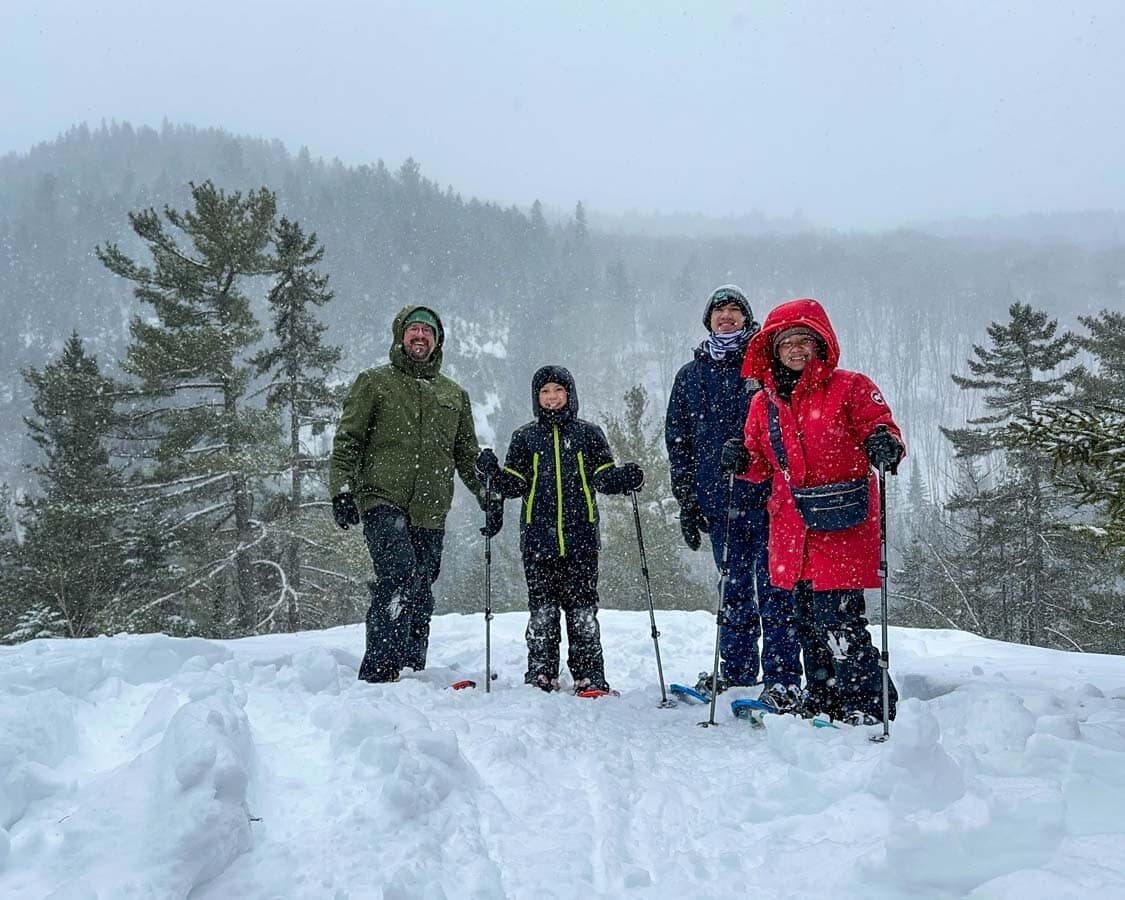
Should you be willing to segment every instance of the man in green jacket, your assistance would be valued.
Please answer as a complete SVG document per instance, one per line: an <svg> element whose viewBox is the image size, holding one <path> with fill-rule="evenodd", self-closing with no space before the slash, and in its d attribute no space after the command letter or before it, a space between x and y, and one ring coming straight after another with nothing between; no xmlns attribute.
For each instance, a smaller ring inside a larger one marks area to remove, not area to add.
<svg viewBox="0 0 1125 900"><path fill-rule="evenodd" d="M469 397L464 389L440 373L444 328L436 312L423 306L407 306L395 317L389 363L361 372L348 392L336 431L330 463L329 487L336 524L343 529L362 523L376 578L370 583L371 603L366 619L366 651L357 677L370 682L395 681L403 668L424 669L434 602L431 588L439 573L445 520L453 500L453 469L483 507L487 505L473 465L479 452ZM498 533L502 519L502 505L491 503L485 532Z"/></svg>

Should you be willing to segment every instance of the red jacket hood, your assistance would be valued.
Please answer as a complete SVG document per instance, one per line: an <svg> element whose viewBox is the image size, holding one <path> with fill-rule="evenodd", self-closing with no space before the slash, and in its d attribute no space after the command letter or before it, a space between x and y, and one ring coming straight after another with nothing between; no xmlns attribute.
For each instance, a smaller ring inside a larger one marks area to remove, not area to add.
<svg viewBox="0 0 1125 900"><path fill-rule="evenodd" d="M804 326L819 334L827 346L827 367L834 370L839 360L840 351L837 338L826 312L816 299L802 298L786 302L778 306L768 314L760 330L749 342L741 373L743 377L752 377L764 382L771 368L773 357L773 341L778 332L797 326Z"/></svg>

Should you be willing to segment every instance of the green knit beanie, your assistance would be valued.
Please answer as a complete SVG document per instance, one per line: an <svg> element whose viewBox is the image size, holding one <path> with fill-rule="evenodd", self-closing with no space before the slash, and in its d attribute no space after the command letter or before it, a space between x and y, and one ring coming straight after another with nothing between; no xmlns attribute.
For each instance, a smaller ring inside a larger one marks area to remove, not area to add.
<svg viewBox="0 0 1125 900"><path fill-rule="evenodd" d="M403 324L404 329L413 323L418 322L429 326L433 331L436 339L440 340L442 336L442 328L437 318L432 312L425 308L419 307L411 312L406 318Z"/></svg>

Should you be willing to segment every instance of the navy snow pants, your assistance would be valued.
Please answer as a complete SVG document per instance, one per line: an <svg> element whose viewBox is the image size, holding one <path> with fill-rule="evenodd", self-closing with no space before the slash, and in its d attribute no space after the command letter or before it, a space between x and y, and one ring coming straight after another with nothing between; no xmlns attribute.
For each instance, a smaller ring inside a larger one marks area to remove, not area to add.
<svg viewBox="0 0 1125 900"><path fill-rule="evenodd" d="M801 686L801 645L798 633L796 604L792 592L772 586L769 578L768 559L768 516L765 507L735 510L732 516L728 562L729 572L720 628L721 677L733 685L748 685L757 682L760 663L763 683ZM716 565L721 569L724 544L728 539L725 515L711 518L710 536ZM759 637L763 645L759 662Z"/></svg>

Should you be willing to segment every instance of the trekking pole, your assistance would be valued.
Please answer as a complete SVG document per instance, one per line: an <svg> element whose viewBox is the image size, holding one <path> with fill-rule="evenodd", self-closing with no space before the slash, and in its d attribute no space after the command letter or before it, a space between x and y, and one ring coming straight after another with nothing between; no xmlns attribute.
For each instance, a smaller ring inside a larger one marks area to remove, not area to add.
<svg viewBox="0 0 1125 900"><path fill-rule="evenodd" d="M729 553L734 492L735 475L732 471L728 478L728 490L725 534L724 532L723 551L720 572L720 581L718 607L716 611L716 628L711 688L710 709L709 720L698 723L703 728L717 725L715 718L720 660L721 627L729 570Z"/></svg>
<svg viewBox="0 0 1125 900"><path fill-rule="evenodd" d="M676 708L676 702L668 698L665 686L658 638L659 634L656 623L651 585L643 539L636 490L632 490L631 494L633 513L638 543L642 575L644 580L650 616L651 634L653 640L662 700L657 708Z"/></svg>
<svg viewBox="0 0 1125 900"><path fill-rule="evenodd" d="M493 616L491 601L491 536L488 532L486 511L485 558L485 612L486 634L486 671L485 676L486 693L490 693L490 689L492 680L490 655L490 627ZM485 475L486 504L491 504L492 500L491 489L491 472Z"/></svg>
<svg viewBox="0 0 1125 900"><path fill-rule="evenodd" d="M878 486L880 506L880 559L879 568L881 599L881 651L879 663L882 673L882 689L883 731L882 735L872 736L871 740L878 742L886 741L889 737L889 669L888 592L887 523L885 466L881 461L878 467ZM886 424L881 424L876 427L876 432L884 432L888 430Z"/></svg>

